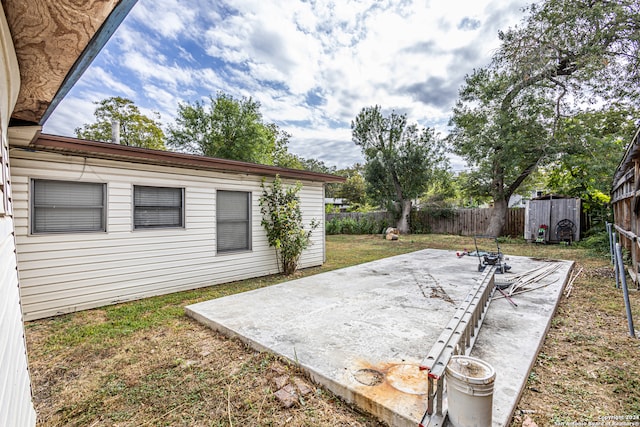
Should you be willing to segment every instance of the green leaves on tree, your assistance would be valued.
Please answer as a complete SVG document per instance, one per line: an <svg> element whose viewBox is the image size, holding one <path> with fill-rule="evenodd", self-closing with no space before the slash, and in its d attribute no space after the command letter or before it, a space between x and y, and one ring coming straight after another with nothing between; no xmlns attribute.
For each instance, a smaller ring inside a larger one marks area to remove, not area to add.
<svg viewBox="0 0 640 427"><path fill-rule="evenodd" d="M423 194L440 174L436 171L447 169L448 163L444 153L444 146L433 130L428 128L421 128L416 124L408 124L406 116L393 112L387 116L382 115L380 106L363 108L351 124L353 142L361 148L366 160L364 177L367 183L367 192L373 200L384 205L395 204L401 212L397 227L405 234L409 231L409 216L413 200Z"/></svg>
<svg viewBox="0 0 640 427"><path fill-rule="evenodd" d="M490 65L467 76L451 121L453 128L449 140L455 152L466 160L473 170L469 177L478 180L471 187L492 198L495 206L486 234L499 235L504 224L509 198L534 171L576 154L576 145L562 135L568 119L584 112L605 111L614 103L629 111L640 102L640 37L640 4L635 0L574 0L547 0L528 7L526 19L520 25L500 33L501 45L497 50ZM597 144L602 140L592 139L590 143Z"/></svg>
<svg viewBox="0 0 640 427"><path fill-rule="evenodd" d="M238 99L219 91L215 98L211 96L208 104L199 101L179 104L175 125L169 127L168 143L172 147L196 154L215 157L271 165L288 162L293 164L294 159L289 157L286 148L290 135L282 131L274 124L264 123L260 109L260 103L250 98Z"/></svg>
<svg viewBox="0 0 640 427"><path fill-rule="evenodd" d="M112 142L112 122L118 121L120 130L120 144L136 147L165 150L165 136L159 121L160 117L158 113L154 113L155 120L142 114L137 106L131 100L120 97L111 97L95 103L97 107L94 113L97 122L90 124L86 124L81 128L76 128L75 133L78 138L106 142Z"/></svg>
<svg viewBox="0 0 640 427"><path fill-rule="evenodd" d="M269 245L275 248L280 271L289 276L296 271L301 254L311 243L311 234L319 224L315 219L311 221L309 230L305 230L302 215L298 193L302 187L301 183L285 188L278 174L268 189L264 178L261 184L262 192L259 202L263 219L261 223L266 232Z"/></svg>

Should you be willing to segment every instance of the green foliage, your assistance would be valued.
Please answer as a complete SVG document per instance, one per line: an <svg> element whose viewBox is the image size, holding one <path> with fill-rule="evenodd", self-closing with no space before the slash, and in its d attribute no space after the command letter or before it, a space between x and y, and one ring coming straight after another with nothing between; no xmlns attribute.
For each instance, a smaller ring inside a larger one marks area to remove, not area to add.
<svg viewBox="0 0 640 427"><path fill-rule="evenodd" d="M361 175L356 173L348 177L346 181L341 186L338 192L338 196L344 199L347 204L352 205L363 205L366 201L366 184L364 179Z"/></svg>
<svg viewBox="0 0 640 427"><path fill-rule="evenodd" d="M391 226L391 221L387 218L377 219L373 216L362 215L356 218L350 217L335 217L326 222L325 229L327 235L347 234L351 235L370 234L381 234L387 227Z"/></svg>
<svg viewBox="0 0 640 427"><path fill-rule="evenodd" d="M635 118L639 115L634 111L614 105L599 111L585 111L560 121L557 137L565 141L569 149L563 156L546 168L545 172L546 186L552 193L581 198L583 210L591 217L591 223L593 227L611 219L610 200L609 192L614 173L623 155L627 144L635 132Z"/></svg>
<svg viewBox="0 0 640 427"><path fill-rule="evenodd" d="M327 165L323 161L316 159L310 159L299 157L299 160L301 165L301 169L306 170L313 172L323 173L328 174L336 174L336 167Z"/></svg>
<svg viewBox="0 0 640 427"><path fill-rule="evenodd" d="M170 146L190 152L207 156L272 165L278 160L283 163L291 162L295 159L287 158L286 147L290 135L282 131L274 124L263 124L260 103L250 98L237 99L220 91L215 98L210 96L209 105L199 101L179 104L175 125L170 126L168 142Z"/></svg>
<svg viewBox="0 0 640 427"><path fill-rule="evenodd" d="M406 116L393 112L387 116L382 115L380 106L363 108L351 124L352 140L361 148L366 159L364 177L367 183L367 193L373 201L382 205L394 203L400 206L401 217L397 227L403 232L408 232L408 217L410 213L412 201L426 191L438 175L438 171L449 167L444 152L444 146L433 130L428 128L419 128L417 124L408 125Z"/></svg>
<svg viewBox="0 0 640 427"><path fill-rule="evenodd" d="M416 234L427 234L432 232L430 224L431 220L451 219L456 216L456 209L449 206L426 206L418 210L411 211L411 233Z"/></svg>
<svg viewBox="0 0 640 427"><path fill-rule="evenodd" d="M262 194L259 201L263 218L261 223L266 232L269 246L275 247L280 270L286 275L290 275L296 271L301 254L311 243L310 238L313 230L320 224L312 219L309 230L305 230L302 217L299 198L297 194L302 187L300 183L285 189L279 176L276 176L270 189L266 188L264 178L261 184Z"/></svg>
<svg viewBox="0 0 640 427"><path fill-rule="evenodd" d="M473 170L474 187L478 194L492 196L496 207L496 216L492 217L489 234L499 235L506 213L508 199L537 167L548 165L576 149L575 141L563 135L564 119L575 117L588 106L619 103L621 111L639 103L640 56L639 22L640 5L636 0L598 1L581 1L547 0L528 7L528 15L521 25L500 34L501 44L488 67L475 71L467 77L451 122L454 128L450 140L456 153L466 159Z"/></svg>
<svg viewBox="0 0 640 427"><path fill-rule="evenodd" d="M165 136L159 121L160 117L158 113L154 113L155 120L148 117L141 113L138 107L129 99L118 97L111 97L95 103L97 107L94 113L97 122L90 124L86 124L81 128L76 128L75 133L78 138L107 142L112 142L112 122L118 120L120 128L120 144L129 146L165 150Z"/></svg>
<svg viewBox="0 0 640 427"><path fill-rule="evenodd" d="M365 203L360 204L358 203L350 204L348 208L347 207L347 212L354 213L370 213L379 211L379 208L371 205L365 202Z"/></svg>
<svg viewBox="0 0 640 427"><path fill-rule="evenodd" d="M340 212L340 208L331 203L326 203L325 206L325 214L331 214L338 213Z"/></svg>
<svg viewBox="0 0 640 427"><path fill-rule="evenodd" d="M589 235L585 237L580 241L575 244L590 251L588 252L593 256L608 257L610 256L609 239L608 234L605 230L601 230L596 232L593 232Z"/></svg>

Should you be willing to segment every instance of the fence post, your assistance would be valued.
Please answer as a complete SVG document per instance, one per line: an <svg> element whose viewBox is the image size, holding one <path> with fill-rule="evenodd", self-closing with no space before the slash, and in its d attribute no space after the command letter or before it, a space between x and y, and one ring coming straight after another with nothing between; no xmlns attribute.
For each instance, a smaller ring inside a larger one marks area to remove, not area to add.
<svg viewBox="0 0 640 427"><path fill-rule="evenodd" d="M628 290L622 255L621 245L618 242L616 245L616 256L623 294L629 329L629 333L632 338L636 338L629 298Z"/></svg>

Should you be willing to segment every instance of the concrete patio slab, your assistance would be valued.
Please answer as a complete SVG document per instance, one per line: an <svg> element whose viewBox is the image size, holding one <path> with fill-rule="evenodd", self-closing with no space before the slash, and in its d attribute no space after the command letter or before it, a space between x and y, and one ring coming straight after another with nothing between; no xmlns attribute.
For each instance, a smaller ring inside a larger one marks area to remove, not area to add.
<svg viewBox="0 0 640 427"><path fill-rule="evenodd" d="M277 353L302 366L316 382L392 426L416 426L426 410L426 373L418 367L480 275L477 270L478 259L469 257L457 258L454 252L429 249L291 281L269 287L196 304L186 307L187 314L214 329L239 338L258 350ZM497 373L494 393L493 426L503 426L508 423L545 335L572 265L569 261L559 261L559 269L534 286L547 286L513 297L518 307L514 307L504 298L491 303L471 356L480 358L493 365ZM511 257L507 262L515 273L541 268L549 262L523 257Z"/></svg>

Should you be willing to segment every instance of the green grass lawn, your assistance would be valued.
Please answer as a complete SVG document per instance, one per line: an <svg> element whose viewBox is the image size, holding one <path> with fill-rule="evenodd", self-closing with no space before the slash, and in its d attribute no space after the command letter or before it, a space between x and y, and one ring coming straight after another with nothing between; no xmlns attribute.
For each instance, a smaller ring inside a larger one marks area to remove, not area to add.
<svg viewBox="0 0 640 427"><path fill-rule="evenodd" d="M318 388L292 408L284 409L273 396L275 378L283 374L304 379L301 371L272 355L256 353L236 340L226 338L184 316L185 305L266 286L288 280L426 248L453 250L473 249L473 238L457 236L427 235L402 236L399 241L387 241L378 236L327 236L327 262L321 267L303 270L288 278L277 275L166 295L27 323L26 331L35 402L39 416L39 425L131 425L377 425L375 420L352 409L328 392ZM585 269L575 284L570 298L563 297L521 400L513 424L519 426L527 415L542 427L560 422L578 422L597 420L599 416L640 414L640 341L629 339L621 292L615 288L608 259L579 246L535 245L516 240L507 240L500 245L505 254L572 260ZM634 291L631 296L636 322L640 322L640 295Z"/></svg>

